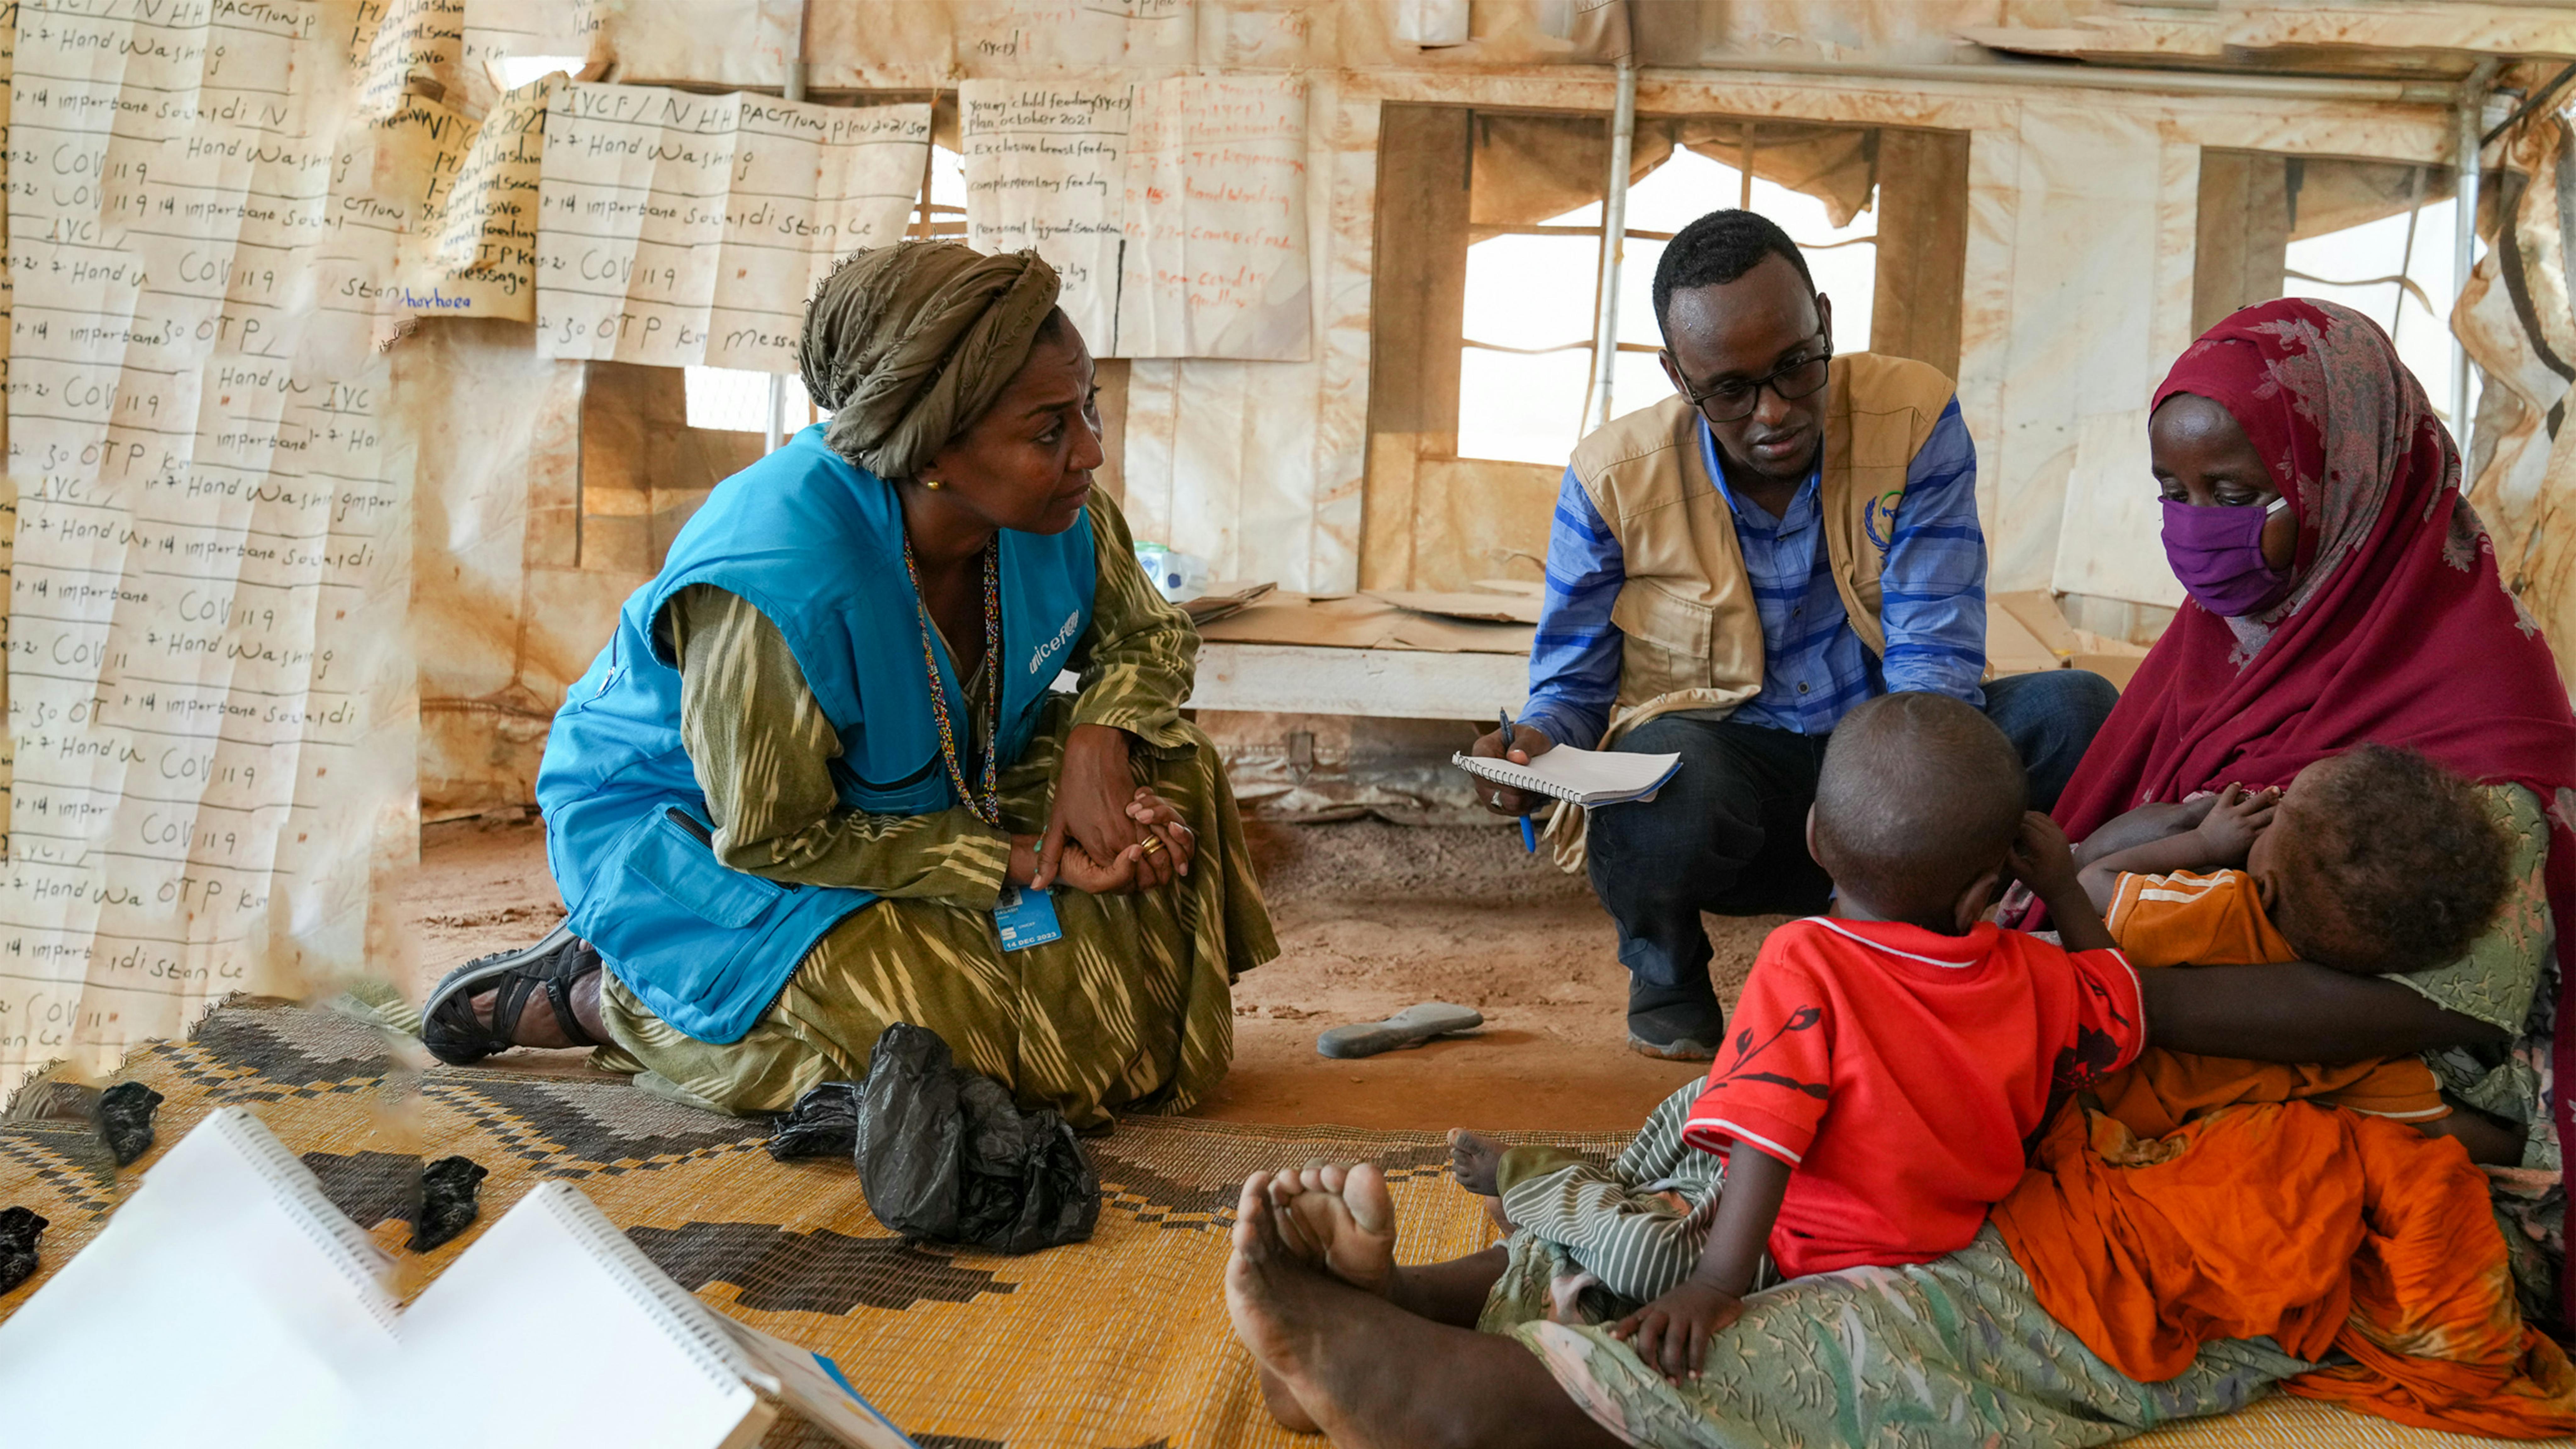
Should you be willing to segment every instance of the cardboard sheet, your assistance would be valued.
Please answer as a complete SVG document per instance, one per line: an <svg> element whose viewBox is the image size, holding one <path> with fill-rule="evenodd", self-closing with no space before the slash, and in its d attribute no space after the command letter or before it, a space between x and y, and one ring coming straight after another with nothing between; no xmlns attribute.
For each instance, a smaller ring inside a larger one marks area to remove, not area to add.
<svg viewBox="0 0 2576 1449"><path fill-rule="evenodd" d="M2042 648L2061 658L2071 655L2079 647L2081 633L2068 622L2054 595L2043 589L1991 594L1988 602L1989 650L1992 654L1992 630L2002 622L1997 616L2002 614Z"/></svg>
<svg viewBox="0 0 2576 1449"><path fill-rule="evenodd" d="M1276 584L1268 582L1252 583L1220 582L1209 586L1207 592L1179 604L1195 626L1201 626L1237 613L1254 601L1275 592Z"/></svg>
<svg viewBox="0 0 2576 1449"><path fill-rule="evenodd" d="M1986 679L2064 668L2065 656L2055 651L2013 613L2003 608L1999 600L1990 598L1987 604L1986 658Z"/></svg>
<svg viewBox="0 0 2576 1449"><path fill-rule="evenodd" d="M414 670L405 627L410 592L408 462L385 443L383 365L365 346L374 304L316 286L330 218L357 179L333 174L354 87L344 36L326 36L316 0L283 0L211 21L203 9L162 8L155 19L42 0L21 5L11 95L13 138L82 183L28 188L10 209L10 261L24 283L14 298L9 468L20 489L8 663L17 747L8 874L0 880L0 1093L46 1059L101 1069L131 1041L178 1033L206 1002L234 990L295 991L356 969L364 958L374 871L415 849Z"/></svg>
<svg viewBox="0 0 2576 1449"><path fill-rule="evenodd" d="M929 139L929 106L825 107L744 94L705 96L661 88L573 82L556 87L545 122L537 254L538 347L547 357L795 371L794 342L811 283L842 253L898 238L917 194Z"/></svg>
<svg viewBox="0 0 2576 1449"><path fill-rule="evenodd" d="M1409 611L1469 622L1537 624L1542 601L1539 596L1474 592L1454 593L1374 590L1367 594Z"/></svg>
<svg viewBox="0 0 2576 1449"><path fill-rule="evenodd" d="M1303 645L1350 648L1528 655L1535 630L1526 624L1471 622L1415 612L1366 594L1315 598L1280 591L1259 600L1234 615L1201 627L1201 637L1208 642Z"/></svg>

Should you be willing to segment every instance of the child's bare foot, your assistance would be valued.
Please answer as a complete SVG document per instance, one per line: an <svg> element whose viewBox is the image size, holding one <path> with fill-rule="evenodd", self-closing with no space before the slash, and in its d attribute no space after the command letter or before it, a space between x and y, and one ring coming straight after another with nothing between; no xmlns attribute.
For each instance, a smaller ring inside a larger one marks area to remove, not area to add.
<svg viewBox="0 0 2576 1449"><path fill-rule="evenodd" d="M1451 1172L1456 1181L1470 1192L1489 1198L1499 1197L1498 1175L1501 1156L1505 1150L1502 1145L1465 1129L1452 1128L1448 1134Z"/></svg>
<svg viewBox="0 0 2576 1449"><path fill-rule="evenodd" d="M1304 1261L1374 1295L1388 1296L1394 1276L1395 1212L1383 1174L1377 1163L1316 1162L1270 1175L1266 1187L1282 1245Z"/></svg>

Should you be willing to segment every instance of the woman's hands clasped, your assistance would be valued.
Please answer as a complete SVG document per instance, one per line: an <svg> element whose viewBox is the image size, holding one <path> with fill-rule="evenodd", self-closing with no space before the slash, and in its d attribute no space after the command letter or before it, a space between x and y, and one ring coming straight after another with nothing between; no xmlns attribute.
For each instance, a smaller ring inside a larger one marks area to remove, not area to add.
<svg viewBox="0 0 2576 1449"><path fill-rule="evenodd" d="M1197 838L1176 807L1146 787L1134 786L1128 754L1128 735L1107 725L1085 724L1070 730L1056 784L1053 810L1043 837L1015 837L1008 875L1012 881L1044 890L1059 883L1090 894L1113 894L1157 888L1189 873Z"/></svg>

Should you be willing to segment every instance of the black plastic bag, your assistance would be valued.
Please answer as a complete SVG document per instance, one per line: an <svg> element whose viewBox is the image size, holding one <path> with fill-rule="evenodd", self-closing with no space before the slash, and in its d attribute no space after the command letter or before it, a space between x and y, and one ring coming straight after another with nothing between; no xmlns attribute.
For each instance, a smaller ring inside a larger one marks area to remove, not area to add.
<svg viewBox="0 0 2576 1449"><path fill-rule="evenodd" d="M129 1081L111 1085L101 1095L95 1108L97 1125L118 1166L128 1166L149 1150L155 1140L154 1115L164 1096L141 1083Z"/></svg>
<svg viewBox="0 0 2576 1449"><path fill-rule="evenodd" d="M39 1265L38 1240L49 1224L47 1219L23 1206L12 1206L0 1212L0 1294L7 1294L31 1277Z"/></svg>
<svg viewBox="0 0 2576 1449"><path fill-rule="evenodd" d="M778 1159L847 1154L854 1159L870 1210L882 1224L908 1238L980 1247L1014 1255L1091 1237L1101 1204L1098 1182L1070 1126L1055 1110L1020 1111L1007 1090L984 1076L955 1065L945 1039L928 1029L897 1022L873 1046L865 1083L825 1082L806 1092L776 1129L768 1149Z"/></svg>
<svg viewBox="0 0 2576 1449"><path fill-rule="evenodd" d="M413 1232L407 1247L414 1252L429 1252L455 1238L479 1216L478 1188L488 1170L461 1155L453 1155L428 1164L424 1169L413 1211Z"/></svg>

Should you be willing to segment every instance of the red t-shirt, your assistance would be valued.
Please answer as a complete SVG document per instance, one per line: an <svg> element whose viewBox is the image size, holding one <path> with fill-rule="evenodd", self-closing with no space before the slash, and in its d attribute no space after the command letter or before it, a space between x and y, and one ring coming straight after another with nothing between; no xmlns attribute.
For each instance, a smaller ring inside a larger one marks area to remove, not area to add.
<svg viewBox="0 0 2576 1449"><path fill-rule="evenodd" d="M2023 1174L2026 1140L2041 1126L2054 1092L2080 1088L2132 1062L2145 1042L2137 977L2116 949L2071 953L2025 933L1982 923L1960 937L1902 924L1809 918L1777 928L1764 943L1730 1024L1733 1029L1684 1130L1687 1142L1722 1156L1738 1140L1795 1168L1768 1243L1784 1278L1850 1267L1924 1262L1964 1246Z"/></svg>

